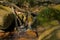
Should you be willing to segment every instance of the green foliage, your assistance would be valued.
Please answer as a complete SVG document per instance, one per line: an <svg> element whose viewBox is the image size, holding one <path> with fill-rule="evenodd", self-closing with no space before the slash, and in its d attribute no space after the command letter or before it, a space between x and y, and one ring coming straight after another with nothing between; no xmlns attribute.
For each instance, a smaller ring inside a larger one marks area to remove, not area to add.
<svg viewBox="0 0 60 40"><path fill-rule="evenodd" d="M29 6L32 7L36 5L36 0L3 0L1 1L6 1L7 3L7 1L18 5L19 6L25 6L23 5L24 3L25 2L26 2L31 5Z"/></svg>
<svg viewBox="0 0 60 40"><path fill-rule="evenodd" d="M50 17L49 19L51 12L49 8L46 8L40 12L37 17L37 19L41 24L49 21Z"/></svg>
<svg viewBox="0 0 60 40"><path fill-rule="evenodd" d="M31 7L35 6L36 4L35 5L35 0L28 0L29 3Z"/></svg>
<svg viewBox="0 0 60 40"><path fill-rule="evenodd" d="M19 0L18 5L21 6L23 5L25 0Z"/></svg>
<svg viewBox="0 0 60 40"><path fill-rule="evenodd" d="M19 1L20 0L6 0L6 1L17 4Z"/></svg>
<svg viewBox="0 0 60 40"><path fill-rule="evenodd" d="M39 13L37 17L38 24L41 24L42 26L42 24L50 22L54 20L60 20L60 11L58 10L46 7L45 9L44 9L40 12Z"/></svg>

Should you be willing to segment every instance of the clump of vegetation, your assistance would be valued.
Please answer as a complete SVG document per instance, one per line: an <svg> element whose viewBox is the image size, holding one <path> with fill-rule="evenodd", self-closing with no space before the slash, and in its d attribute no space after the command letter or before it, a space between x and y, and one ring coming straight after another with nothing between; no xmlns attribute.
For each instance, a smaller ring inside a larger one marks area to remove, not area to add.
<svg viewBox="0 0 60 40"><path fill-rule="evenodd" d="M60 15L60 11L58 10L47 7L40 12L39 13L37 17L38 26L40 24L41 25L45 24L48 23L46 24L56 25L60 22L57 22L60 20L60 16L58 15ZM55 21L54 22L54 20L55 20Z"/></svg>

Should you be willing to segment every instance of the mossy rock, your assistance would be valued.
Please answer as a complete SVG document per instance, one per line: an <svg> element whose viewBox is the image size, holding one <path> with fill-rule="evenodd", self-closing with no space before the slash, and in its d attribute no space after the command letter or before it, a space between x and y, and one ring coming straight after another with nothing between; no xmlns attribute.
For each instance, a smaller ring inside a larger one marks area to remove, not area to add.
<svg viewBox="0 0 60 40"><path fill-rule="evenodd" d="M45 28L46 28L46 29L51 27L50 23L48 22L41 25Z"/></svg>
<svg viewBox="0 0 60 40"><path fill-rule="evenodd" d="M50 24L55 26L59 25L59 22L56 20L54 20L50 22Z"/></svg>

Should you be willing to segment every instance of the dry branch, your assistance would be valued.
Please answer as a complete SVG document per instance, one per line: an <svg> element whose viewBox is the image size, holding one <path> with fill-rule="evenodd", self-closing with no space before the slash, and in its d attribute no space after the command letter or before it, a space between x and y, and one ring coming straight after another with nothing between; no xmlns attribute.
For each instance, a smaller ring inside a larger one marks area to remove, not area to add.
<svg viewBox="0 0 60 40"><path fill-rule="evenodd" d="M41 34L40 35L38 39L39 40L41 40L45 37L51 33L55 30L59 28L60 28L60 26L56 26L58 27L53 27L45 31Z"/></svg>

